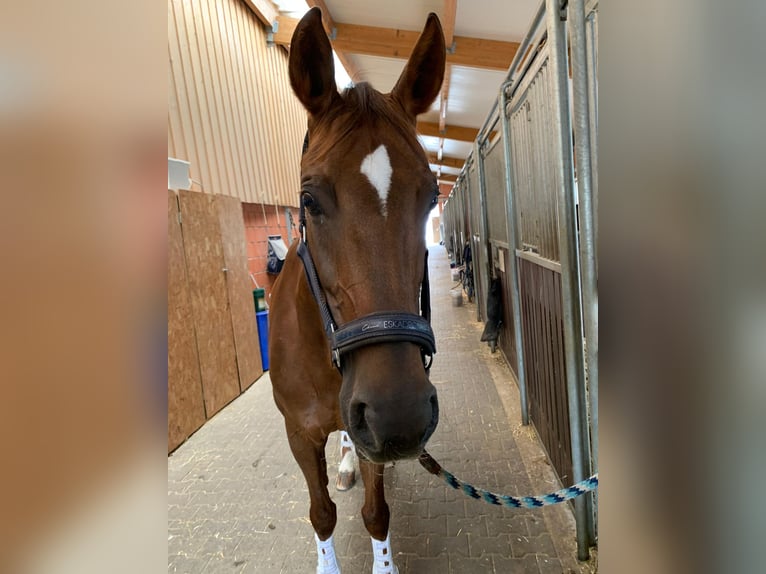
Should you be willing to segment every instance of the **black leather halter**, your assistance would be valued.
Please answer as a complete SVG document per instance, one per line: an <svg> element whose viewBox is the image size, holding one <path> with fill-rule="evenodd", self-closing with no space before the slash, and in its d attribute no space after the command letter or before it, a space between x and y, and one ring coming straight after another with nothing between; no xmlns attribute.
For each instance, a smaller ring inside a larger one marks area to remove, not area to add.
<svg viewBox="0 0 766 574"><path fill-rule="evenodd" d="M315 266L306 241L306 220L304 207L301 200L300 209L300 242L296 251L303 263L310 290L319 307L324 329L330 345L332 362L342 372L342 356L350 352L366 345L396 342L409 342L420 346L425 368L429 370L436 350L435 337L430 325L431 312L430 305L430 290L428 272L428 250L425 254L424 272L420 292L421 315L405 312L375 312L353 320L341 326L337 325L327 304ZM304 142L303 153L307 149L308 133Z"/></svg>

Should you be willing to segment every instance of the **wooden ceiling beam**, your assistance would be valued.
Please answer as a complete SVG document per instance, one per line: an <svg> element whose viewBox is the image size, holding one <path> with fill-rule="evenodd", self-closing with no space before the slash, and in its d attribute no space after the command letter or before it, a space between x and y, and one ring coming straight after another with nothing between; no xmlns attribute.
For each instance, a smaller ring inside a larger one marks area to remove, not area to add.
<svg viewBox="0 0 766 574"><path fill-rule="evenodd" d="M443 182L451 183L455 183L457 180L458 176L456 175L448 174L444 174L438 175L437 172L433 172L436 177L437 175L437 180Z"/></svg>
<svg viewBox="0 0 766 574"><path fill-rule="evenodd" d="M434 122L417 121L417 130L420 135L434 137L456 140L458 141L473 142L478 134L479 129L469 127L446 125L444 131L439 130L439 124Z"/></svg>
<svg viewBox="0 0 766 574"><path fill-rule="evenodd" d="M279 12L278 9L271 0L244 0L244 2L253 12L263 24L270 28L277 20Z"/></svg>
<svg viewBox="0 0 766 574"><path fill-rule="evenodd" d="M454 30L456 18L457 4L457 0L444 0L444 5L442 27L448 52L451 48L454 40ZM451 77L451 64L446 64L440 97L439 127L440 131L444 131L446 127L447 110ZM442 156L443 141L443 137L440 141L439 155Z"/></svg>
<svg viewBox="0 0 766 574"><path fill-rule="evenodd" d="M447 50L449 51L453 42L457 8L457 0L444 0L444 7L443 16L441 23L444 34Z"/></svg>
<svg viewBox="0 0 766 574"><path fill-rule="evenodd" d="M443 156L441 160L438 159L438 154L436 153L431 152L427 153L429 164L440 165L446 167L461 169L465 163L465 159L454 157Z"/></svg>
<svg viewBox="0 0 766 574"><path fill-rule="evenodd" d="M446 122L448 101L451 78L451 65L447 64L445 67L445 71L441 90L440 99L439 126L440 131L444 131L446 127Z"/></svg>
<svg viewBox="0 0 766 574"><path fill-rule="evenodd" d="M408 58L421 31L414 31L349 24L334 22L335 38L330 39L336 52L404 59ZM453 36L454 49L447 52L447 63L455 65L502 70L507 70L518 48L518 43L457 36ZM284 45L289 44L298 20L281 15L277 17L278 29L273 35L273 42Z"/></svg>

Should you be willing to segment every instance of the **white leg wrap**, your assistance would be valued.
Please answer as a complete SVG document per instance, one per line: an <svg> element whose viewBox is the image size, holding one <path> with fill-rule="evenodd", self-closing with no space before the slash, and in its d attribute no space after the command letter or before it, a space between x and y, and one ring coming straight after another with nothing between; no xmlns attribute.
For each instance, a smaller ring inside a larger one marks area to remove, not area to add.
<svg viewBox="0 0 766 574"><path fill-rule="evenodd" d="M343 448L351 448L355 452L354 446L349 436L345 431L341 431L340 440L341 454Z"/></svg>
<svg viewBox="0 0 766 574"><path fill-rule="evenodd" d="M334 548L333 536L332 535L325 541L320 540L315 532L315 540L317 547L317 553L318 557L316 574L340 574L340 570L335 553Z"/></svg>
<svg viewBox="0 0 766 574"><path fill-rule="evenodd" d="M383 541L379 541L371 537L374 560L373 570L373 574L398 574L398 570L393 561L393 558L391 554L390 533L388 533L386 539Z"/></svg>

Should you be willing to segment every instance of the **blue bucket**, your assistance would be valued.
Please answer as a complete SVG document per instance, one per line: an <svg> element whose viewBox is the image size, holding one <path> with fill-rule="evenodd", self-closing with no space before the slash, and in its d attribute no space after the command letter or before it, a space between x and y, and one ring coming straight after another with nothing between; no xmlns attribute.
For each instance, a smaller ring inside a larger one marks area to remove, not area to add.
<svg viewBox="0 0 766 574"><path fill-rule="evenodd" d="M269 311L267 310L256 312L258 333L263 371L267 371L269 368L268 339L269 324L268 319Z"/></svg>

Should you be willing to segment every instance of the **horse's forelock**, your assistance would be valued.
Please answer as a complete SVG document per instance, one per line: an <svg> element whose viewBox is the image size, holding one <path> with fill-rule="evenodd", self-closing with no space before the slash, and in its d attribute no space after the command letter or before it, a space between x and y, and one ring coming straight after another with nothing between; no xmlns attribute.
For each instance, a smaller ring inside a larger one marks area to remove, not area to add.
<svg viewBox="0 0 766 574"><path fill-rule="evenodd" d="M318 157L324 157L330 149L357 133L374 133L379 130L382 124L386 124L405 139L416 150L423 151L415 133L414 126L402 108L392 98L380 93L366 82L362 82L344 89L339 100L319 121L315 127L316 138L312 137L310 152Z"/></svg>

